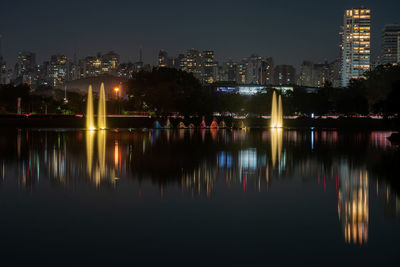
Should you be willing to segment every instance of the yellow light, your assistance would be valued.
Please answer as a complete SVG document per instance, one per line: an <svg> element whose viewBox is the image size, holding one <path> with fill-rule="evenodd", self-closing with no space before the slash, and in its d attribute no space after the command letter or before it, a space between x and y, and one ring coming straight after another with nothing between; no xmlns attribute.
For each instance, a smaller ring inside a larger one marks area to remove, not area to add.
<svg viewBox="0 0 400 267"><path fill-rule="evenodd" d="M115 87L114 90L116 93L120 90L119 89L118 87Z"/></svg>

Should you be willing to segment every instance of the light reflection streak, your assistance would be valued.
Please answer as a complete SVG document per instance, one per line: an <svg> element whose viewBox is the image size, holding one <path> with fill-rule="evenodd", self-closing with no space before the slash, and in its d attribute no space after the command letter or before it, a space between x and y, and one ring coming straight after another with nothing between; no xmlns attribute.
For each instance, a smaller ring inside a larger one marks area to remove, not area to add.
<svg viewBox="0 0 400 267"><path fill-rule="evenodd" d="M270 130L271 138L270 143L271 141L271 153L272 161L272 165L274 168L278 159L278 163L279 163L281 159L282 143L282 129L280 128L271 128Z"/></svg>
<svg viewBox="0 0 400 267"><path fill-rule="evenodd" d="M206 142L218 143L219 147L206 154L213 157L199 157L192 160L199 160L193 167L185 166L173 181L157 180L165 198L168 196L168 187L179 184L179 188L193 196L205 196L209 199L218 190L217 183L225 184L228 189L240 188L244 192L256 191L260 192L272 189L276 180L290 178L297 175L303 179L314 179L315 183L320 176L321 186L327 194L332 190L337 190L338 202L338 214L345 241L352 244L363 244L368 242L370 214L369 203L370 199L369 182L375 184L365 166L355 166L348 158L335 155L329 162L328 166L323 159L312 156L317 152L309 153L310 132L294 134L280 129L271 129L262 133L261 138L262 146L249 142L247 137L242 135L243 131L234 132L226 131L218 131L213 139L211 131L189 131L185 138L198 138L199 143L204 137ZM183 136L178 131L168 143L158 142L157 138L169 138L164 131L159 132L159 137L154 134L123 134L116 137L109 131L90 131L82 132L81 137L85 133L87 138L80 141L77 134L75 141L81 146L86 140L86 161L83 150L71 155L70 149L63 134L44 136L44 143L27 134L28 143L21 139L21 129L16 136L17 142L12 142L14 151L17 150L18 166L18 183L30 188L48 177L62 185L69 184L67 177L76 177L81 180L87 172L91 182L98 187L102 182L115 187L119 178L139 179L139 173L134 169L142 166L132 164L150 155L156 157L160 147L173 144L174 140ZM376 181L376 193L395 217L400 215L400 200L397 194L380 179ZM324 144L336 144L341 138L337 132L315 131L315 135L320 137L315 139L318 149ZM376 136L363 134L357 137L358 142L374 148L374 154L376 148L389 149L390 145L381 141L381 146L375 147ZM145 169L141 169L140 175L148 178L155 167L150 165ZM306 143L307 151L301 150L301 157L293 152L298 144ZM2 160L1 176L6 178L7 161ZM97 157L94 152L94 142L97 134ZM169 164L176 159L161 158ZM111 147L107 150L107 137ZM182 158L182 151L175 154ZM148 141L147 150L142 150ZM93 177L93 169L94 165L96 169ZM142 195L142 188L138 193Z"/></svg>
<svg viewBox="0 0 400 267"><path fill-rule="evenodd" d="M88 130L87 132L86 130L86 144L87 162L87 168L89 176L91 177L92 173L93 161L93 156L94 142L94 138L95 132L93 131Z"/></svg>
<svg viewBox="0 0 400 267"><path fill-rule="evenodd" d="M339 212L339 217L341 221L345 240L347 243L362 244L368 242L369 214L369 183L368 174L366 171L358 170L352 170L346 165L342 165L343 168L341 172L342 174L340 179L340 183L338 197L339 204L338 208Z"/></svg>

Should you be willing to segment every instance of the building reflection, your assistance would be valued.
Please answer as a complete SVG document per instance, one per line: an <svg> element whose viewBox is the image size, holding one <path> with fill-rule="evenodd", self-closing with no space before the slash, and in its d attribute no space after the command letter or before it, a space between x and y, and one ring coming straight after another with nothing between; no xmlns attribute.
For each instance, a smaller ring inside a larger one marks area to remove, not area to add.
<svg viewBox="0 0 400 267"><path fill-rule="evenodd" d="M342 166L338 196L338 210L344 236L346 243L362 244L368 242L369 216L369 183L368 174L366 171L358 170L352 170L347 165Z"/></svg>
<svg viewBox="0 0 400 267"><path fill-rule="evenodd" d="M299 178L303 181L319 183L325 192L329 187L337 193L338 203L338 215L342 228L344 240L352 244L365 244L368 240L370 211L369 207L370 195L374 191L383 204L386 216L400 216L400 201L397 193L384 180L371 181L371 171L353 159L360 157L349 146L356 144L362 147L371 147L373 155L391 148L391 144L381 139L387 134L383 132L346 136L334 131L284 131L278 128L253 134L245 131L195 131L191 130L167 131L125 131L121 132L109 131L43 132L18 130L8 151L0 154L0 168L2 180L6 180L11 170L16 170L18 186L26 190L31 190L40 183L49 181L58 185L76 188L82 183L105 188L113 189L124 181L148 179L159 186L161 195L168 195L168 187L176 187L193 197L202 196L210 198L221 188L243 192L268 192L278 180ZM140 186L137 193L141 196L145 189ZM343 155L344 151L355 154ZM16 160L10 162L10 157ZM375 186L376 190L369 191Z"/></svg>

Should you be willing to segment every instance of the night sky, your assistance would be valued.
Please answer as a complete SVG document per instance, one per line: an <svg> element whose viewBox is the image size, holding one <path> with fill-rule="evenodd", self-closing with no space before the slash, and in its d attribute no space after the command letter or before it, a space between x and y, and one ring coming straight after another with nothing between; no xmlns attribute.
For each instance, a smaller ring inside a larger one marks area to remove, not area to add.
<svg viewBox="0 0 400 267"><path fill-rule="evenodd" d="M338 55L339 31L345 9L363 5L372 10L373 55L377 56L380 49L380 35L384 24L400 22L400 0L332 1L310 1L288 0L273 1L259 0L238 1L234 0L174 1L122 1L118 0L110 1L73 1L34 1L2 0L0 4L0 33L2 37L3 54L8 63L14 64L18 52L24 50L36 51L38 63L49 59L50 55L60 53L72 57L75 50L78 58L101 51L113 50L120 54L122 62L138 60L139 47L143 45L143 58L146 63L155 64L159 49L166 49L172 56L191 48L202 50L210 49L215 50L217 60L222 61L231 58L237 60L255 53L261 56L273 56L276 63L299 65L304 60L322 61L326 58L333 61Z"/></svg>

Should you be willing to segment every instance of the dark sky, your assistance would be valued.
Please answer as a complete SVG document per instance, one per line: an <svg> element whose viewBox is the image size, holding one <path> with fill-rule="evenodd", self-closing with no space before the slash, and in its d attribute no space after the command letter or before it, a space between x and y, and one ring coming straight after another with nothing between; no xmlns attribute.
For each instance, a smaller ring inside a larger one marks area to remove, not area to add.
<svg viewBox="0 0 400 267"><path fill-rule="evenodd" d="M140 1L104 0L92 1L83 0L55 1L37 1L0 0L0 34L3 35L2 42L4 58L13 65L18 51L29 50L37 53L37 62L47 61L52 54L61 53L71 57L76 50L78 58L88 55L93 55L98 51L114 50L120 54L122 61L138 61L139 46L143 46L144 62L155 64L159 49L167 49L171 56L191 48L196 48L200 50L211 49L215 50L217 59L223 61L228 58L239 59L254 53L264 56L273 56L277 64L293 64L297 66L304 60L321 61L325 58L332 60L338 56L339 27L342 24L344 9L364 5L372 10L373 53L377 55L380 44L380 35L384 24L400 22L400 0L330 1L312 1L290 0L269 1L265 0L230 0L178 1L170 0L158 1L144 0Z"/></svg>

